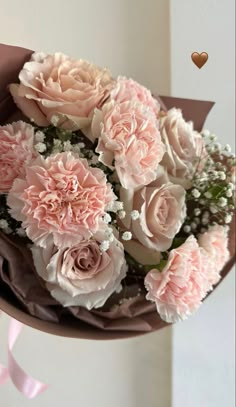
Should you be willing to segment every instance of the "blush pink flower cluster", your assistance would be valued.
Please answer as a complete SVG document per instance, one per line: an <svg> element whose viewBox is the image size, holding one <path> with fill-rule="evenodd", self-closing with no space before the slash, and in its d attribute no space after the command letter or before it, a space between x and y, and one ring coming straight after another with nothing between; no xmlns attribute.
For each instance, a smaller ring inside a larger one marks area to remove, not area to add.
<svg viewBox="0 0 236 407"><path fill-rule="evenodd" d="M26 174L25 173L26 166L30 163L32 159L36 158L37 154L34 148L34 128L29 124L22 121L18 121L4 126L0 126L0 193L8 193L11 188L14 181L18 176Z"/></svg>
<svg viewBox="0 0 236 407"><path fill-rule="evenodd" d="M200 240L201 245L204 245L205 249L200 246L194 236L192 235L179 247L170 251L166 265L161 272L157 269L152 269L147 275L145 279L145 285L148 292L147 299L155 302L158 312L163 320L169 323L173 323L188 318L192 313L198 309L208 292L212 289L212 285L216 283L220 279L219 272L220 268L224 265L227 258L225 246L228 239L222 240L223 232L217 233L220 231L212 230L208 235L204 235ZM215 262L211 255L215 252L217 245L221 253L217 257L221 262L219 266L215 266ZM209 239L208 243L204 242L205 239Z"/></svg>
<svg viewBox="0 0 236 407"><path fill-rule="evenodd" d="M172 108L167 112L161 99L159 104L148 89L131 79L124 77L112 78L109 71L81 59L73 59L61 53L52 54L34 53L19 73L19 83L10 84L9 88L15 102L24 115L32 120L30 125L21 121L0 127L0 233L29 238L36 270L52 297L65 307L84 307L89 310L102 307L113 293L118 293L121 302L137 288L141 291L140 304L143 304L142 291L145 285L147 292L146 300L153 301L162 319L170 323L185 319L195 311L220 279L220 273L230 257L228 246L228 233L222 222L229 224L233 217L235 190L233 184L235 176L235 158L230 155L230 145L221 150L219 143L210 145L214 137L208 132L195 131L192 122L186 122L180 109ZM122 285L123 280L130 268L130 274ZM112 306L114 296L106 307Z"/></svg>
<svg viewBox="0 0 236 407"><path fill-rule="evenodd" d="M86 61L72 59L61 53L56 53L52 55L46 55L42 53L34 53L30 61L26 63L19 75L20 84L10 84L10 91L16 103L24 114L35 122L38 126L46 126L51 123L53 116L59 119L58 125L70 129L74 130L85 127L89 124L91 116L95 107L100 107L105 100L109 97L109 93L113 86L113 81L108 71Z"/></svg>
<svg viewBox="0 0 236 407"><path fill-rule="evenodd" d="M118 77L116 84L114 88L111 92L110 99L118 103L133 101L138 101L149 108L149 109L153 111L157 117L160 111L160 106L158 102L151 94L150 90L143 86L138 83L132 79L128 79L124 77Z"/></svg>
<svg viewBox="0 0 236 407"><path fill-rule="evenodd" d="M184 121L181 110L173 108L166 113L168 114L161 119L161 133L163 142L166 148L166 152L162 160L162 164L171 176L181 179L181 180L189 176L191 177L200 160L202 161L207 155L204 145L203 137L193 129L193 123Z"/></svg>
<svg viewBox="0 0 236 407"><path fill-rule="evenodd" d="M216 225L211 227L204 233L199 236L198 241L199 245L205 250L212 262L212 267L211 281L212 285L216 284L220 279L220 272L229 259L230 255L228 247L228 232L226 227L220 225Z"/></svg>
<svg viewBox="0 0 236 407"><path fill-rule="evenodd" d="M52 235L55 245L60 246L70 245L85 238L88 238L99 229L102 225L101 221L108 205L111 205L115 198L110 184L107 183L106 176L100 169L89 167L87 160L79 158L70 152L66 152L50 156L44 160L41 156L31 163L26 169L26 173L25 177L16 179L8 196L8 203L12 216L16 219L23 222L23 226L26 230L28 237L38 245L46 248L48 239Z"/></svg>
<svg viewBox="0 0 236 407"><path fill-rule="evenodd" d="M164 154L165 149L161 139L156 116L147 106L133 101L129 102L116 103L113 101L104 105L101 110L96 110L92 124L92 132L94 140L98 137L98 144L96 150L99 155L99 160L108 167L116 170L120 182L123 187L127 189L136 189L155 180L158 166Z"/></svg>

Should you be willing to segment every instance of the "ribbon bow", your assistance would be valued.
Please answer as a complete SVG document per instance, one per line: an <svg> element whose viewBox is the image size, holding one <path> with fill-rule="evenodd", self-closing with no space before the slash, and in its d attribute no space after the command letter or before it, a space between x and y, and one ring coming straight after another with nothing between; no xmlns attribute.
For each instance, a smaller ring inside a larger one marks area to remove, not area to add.
<svg viewBox="0 0 236 407"><path fill-rule="evenodd" d="M14 345L23 328L23 324L16 320L11 317L8 334L8 367L4 367L4 366L0 364L0 385L4 384L9 378L11 379L16 388L28 398L31 399L35 398L38 395L46 390L48 386L42 383L28 375L20 366L15 359L12 353Z"/></svg>

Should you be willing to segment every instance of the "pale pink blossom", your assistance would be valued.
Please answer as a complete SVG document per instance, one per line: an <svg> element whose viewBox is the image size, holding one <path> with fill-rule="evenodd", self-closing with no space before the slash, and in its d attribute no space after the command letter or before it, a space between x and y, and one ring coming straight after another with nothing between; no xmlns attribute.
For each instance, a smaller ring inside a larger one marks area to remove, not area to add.
<svg viewBox="0 0 236 407"><path fill-rule="evenodd" d="M37 154L34 148L34 128L30 124L24 123L23 121L19 121L4 126L0 126L0 193L8 193L16 177L25 175L25 168L31 161L31 160L36 158Z"/></svg>
<svg viewBox="0 0 236 407"><path fill-rule="evenodd" d="M56 53L52 55L47 55L40 53L34 53L30 61L25 64L19 75L20 84L10 84L10 91L15 101L18 106L26 116L32 119L40 126L46 126L58 118L59 120L58 125L67 128L75 130L87 126L90 122L90 118L95 107L100 107L107 98L112 87L113 81L108 71L86 61L72 59L61 53Z"/></svg>
<svg viewBox="0 0 236 407"><path fill-rule="evenodd" d="M164 146L161 140L158 123L157 119L153 111L138 102L129 102L117 103L113 101L105 104L101 110L96 110L94 116L92 124L92 134L94 139L98 138L98 144L96 151L99 155L99 160L111 169L115 169L119 178L121 185L127 189L131 188L136 189L153 181L156 177L156 171L164 153Z"/></svg>
<svg viewBox="0 0 236 407"><path fill-rule="evenodd" d="M26 230L28 237L37 244L46 248L48 238L52 235L55 245L60 246L69 245L82 239L90 237L94 233L102 226L102 218L105 213L107 207L113 203L115 196L112 191L111 185L107 183L106 177L102 170L89 167L87 160L78 157L70 152L66 152L50 156L45 159L41 157L35 160L32 164L27 167L25 179L17 178L8 196L8 204L10 208L11 215L16 219L23 222L23 226Z"/></svg>
<svg viewBox="0 0 236 407"><path fill-rule="evenodd" d="M154 112L157 117L160 111L160 106L158 102L152 95L149 89L148 89L132 79L128 79L124 77L118 77L116 84L113 90L111 91L111 95L110 99L115 101L119 103L133 101L138 101L149 108Z"/></svg>
<svg viewBox="0 0 236 407"><path fill-rule="evenodd" d="M183 223L186 216L185 189L181 186L169 182L167 175L163 174L150 184L134 192L130 200L130 191L120 189L121 199L124 203L124 209L126 212L126 217L123 222L132 233L133 239L138 241L145 247L157 251L165 251L169 249L175 236L179 231ZM134 209L139 213L139 217L133 221L131 214Z"/></svg>
<svg viewBox="0 0 236 407"><path fill-rule="evenodd" d="M185 319L198 309L207 293L211 288L211 283L208 279L208 271L211 266L211 260L206 254L204 250L200 248L194 236L192 234L182 245L177 248L170 251L168 259L162 271L153 268L146 276L145 281L145 286L148 292L146 298L155 302L158 312L163 320L167 322L172 323Z"/></svg>
<svg viewBox="0 0 236 407"><path fill-rule="evenodd" d="M169 110L166 116L161 119L161 123L160 130L163 142L166 147L166 152L161 163L167 170L170 175L182 179L192 176L196 168L201 169L207 155L205 148L204 141L200 133L194 131L192 122L186 122L183 117L181 110L173 108L174 109Z"/></svg>
<svg viewBox="0 0 236 407"><path fill-rule="evenodd" d="M99 247L104 236L101 235L97 237L95 236L87 241L83 241L71 247L58 248L50 244L44 249L36 246L32 248L33 257L36 270L41 277L47 282L46 285L52 296L65 307L70 306L82 306L89 309L101 307L111 295L114 292L119 289L122 280L125 276L127 271L127 266L125 260L123 247L121 243L115 239L111 242L108 250L101 253Z"/></svg>
<svg viewBox="0 0 236 407"><path fill-rule="evenodd" d="M199 245L204 249L212 261L212 267L209 273L209 279L212 285L216 284L220 279L220 273L230 257L228 246L228 232L225 226L216 225L209 228L209 230L199 236L198 241Z"/></svg>

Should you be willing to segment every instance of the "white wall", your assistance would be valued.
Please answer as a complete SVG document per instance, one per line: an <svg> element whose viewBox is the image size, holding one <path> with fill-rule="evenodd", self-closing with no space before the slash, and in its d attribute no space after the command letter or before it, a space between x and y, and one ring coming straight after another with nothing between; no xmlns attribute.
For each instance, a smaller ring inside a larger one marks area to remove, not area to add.
<svg viewBox="0 0 236 407"><path fill-rule="evenodd" d="M222 143L229 143L235 146L235 6L234 0L171 0L171 89L173 96L179 96L216 101L215 105L207 120L206 127L216 133ZM197 314L185 323L174 326L173 343L173 407L187 406L192 407L233 407L235 403L234 380L235 368L235 282L233 271L209 298ZM195 51L199 52L206 51L209 55L209 59L205 66L200 70L191 62L191 54Z"/></svg>
<svg viewBox="0 0 236 407"><path fill-rule="evenodd" d="M169 35L168 0L150 0L146 1L132 0L39 0L0 0L0 42L27 47L36 50L54 51L60 50L73 56L85 58L102 65L107 65L115 75L120 74L130 75L150 87L154 91L169 94ZM28 401L14 389L10 383L0 389L0 405L4 407L24 407L30 405L44 407L71 405L106 407L156 407L158 399L160 407L171 407L171 330L167 329L138 339L113 342L95 342L57 338L26 328L16 347L16 355L27 370L32 374L50 384L49 390L35 401ZM5 317L4 323L0 322L1 335L0 340L0 360L3 360L6 349L3 347L7 322Z"/></svg>

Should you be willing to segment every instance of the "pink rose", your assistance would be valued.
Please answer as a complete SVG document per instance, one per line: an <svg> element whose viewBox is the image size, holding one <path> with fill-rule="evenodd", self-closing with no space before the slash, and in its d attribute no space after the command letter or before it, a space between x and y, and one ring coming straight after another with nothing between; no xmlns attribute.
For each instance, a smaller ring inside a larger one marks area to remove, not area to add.
<svg viewBox="0 0 236 407"><path fill-rule="evenodd" d="M165 174L150 184L136 191L130 202L129 198L130 192L126 190L121 190L120 196L124 204L124 209L126 212L125 224L132 233L133 239L139 241L143 246L156 251L165 251L169 249L175 236L179 231L186 217L185 190L182 186L173 184L167 180L169 179ZM138 219L131 219L131 212L135 210L139 213Z"/></svg>
<svg viewBox="0 0 236 407"><path fill-rule="evenodd" d="M208 279L208 271L211 266L211 261L205 253L199 246L192 234L181 246L176 249L170 251L166 265L161 272L156 269L152 269L146 276L145 281L145 286L148 292L146 298L156 303L157 310L163 320L167 322L172 323L185 319L196 310L200 306L203 299L211 288L211 284Z"/></svg>
<svg viewBox="0 0 236 407"><path fill-rule="evenodd" d="M164 146L161 140L158 125L157 119L153 111L138 102L124 102L118 105L115 101L105 104L101 110L96 110L94 116L92 124L92 132L94 139L98 137L98 144L96 151L100 155L99 160L111 169L115 169L118 175L120 182L124 188L128 189L130 188L135 189L148 184L156 178L156 171L164 153Z"/></svg>
<svg viewBox="0 0 236 407"><path fill-rule="evenodd" d="M36 124L40 126L48 126L51 122L53 116L58 117L59 121L58 125L67 128L75 130L87 126L90 122L90 118L95 107L100 107L104 101L108 98L113 81L108 71L100 68L83 60L74 60L61 53L56 53L53 55L45 55L41 53L36 53L32 55L30 62L25 63L23 68L19 75L20 84L14 84L10 85L10 91L17 105L27 117L33 118Z"/></svg>
<svg viewBox="0 0 236 407"><path fill-rule="evenodd" d="M34 130L32 126L22 121L18 121L4 126L0 126L0 193L8 193L14 181L14 179L20 175L24 175L25 171L25 166L29 164L32 159L36 158L37 154L34 148Z"/></svg>
<svg viewBox="0 0 236 407"><path fill-rule="evenodd" d="M230 254L228 248L228 233L226 228L219 225L211 226L208 231L204 233L199 236L198 241L199 245L205 250L212 261L212 272L209 278L212 284L213 285L217 283L220 279L220 273L228 260L230 259Z"/></svg>
<svg viewBox="0 0 236 407"><path fill-rule="evenodd" d="M66 152L51 156L45 159L41 157L35 160L31 165L27 167L25 179L17 178L8 196L8 204L11 209L11 215L16 219L23 222L23 226L26 230L28 237L37 244L43 247L47 247L47 238L52 235L55 245L60 246L69 245L82 239L90 237L94 233L101 227L102 218L108 205L112 204L115 198L110 185L107 182L105 174L99 169L89 167L87 160L77 157L70 152Z"/></svg>
<svg viewBox="0 0 236 407"><path fill-rule="evenodd" d="M111 92L111 99L119 103L132 101L135 100L140 102L144 105L150 108L155 114L157 116L160 110L160 106L156 99L153 98L150 91L145 87L141 85L132 79L128 79L124 77L118 77L115 88Z"/></svg>
<svg viewBox="0 0 236 407"><path fill-rule="evenodd" d="M166 151L161 164L166 168L169 174L174 177L181 178L191 177L196 167L199 163L199 158L204 159L206 156L206 152L203 139L201 135L193 129L193 124L190 122L186 122L183 118L181 110L173 108L174 109L169 110L166 116L161 119L161 128L160 128L162 140L166 147Z"/></svg>
<svg viewBox="0 0 236 407"><path fill-rule="evenodd" d="M101 236L97 240L93 238L87 241L83 241L69 248L59 249L50 244L44 249L34 246L32 250L35 266L38 273L47 283L47 287L53 297L59 302L65 306L82 306L88 309L102 307L111 294L120 287L121 280L125 277L127 270L122 244L116 239L110 243L109 249L105 252L100 253Z"/></svg>

